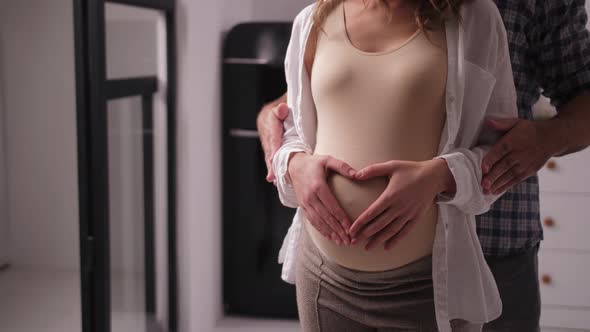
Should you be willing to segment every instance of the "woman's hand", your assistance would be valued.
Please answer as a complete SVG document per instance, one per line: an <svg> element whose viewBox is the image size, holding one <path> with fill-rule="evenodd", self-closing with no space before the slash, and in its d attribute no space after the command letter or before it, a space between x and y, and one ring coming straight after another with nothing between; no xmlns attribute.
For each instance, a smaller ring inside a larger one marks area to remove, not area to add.
<svg viewBox="0 0 590 332"><path fill-rule="evenodd" d="M302 152L292 155L288 165L288 172L300 206L302 207L308 220L325 237L334 241L339 245L343 243L348 244L352 242L347 234L351 224L350 220L335 198L327 183L327 177L330 170L338 173L350 179L354 178L355 170L344 162L329 156L310 155Z"/></svg>
<svg viewBox="0 0 590 332"><path fill-rule="evenodd" d="M436 196L442 192L454 191L454 179L444 159L435 159L421 162L403 161L396 160L369 166L357 172L355 176L356 180L364 180L379 176L385 176L389 178L389 183L382 195L365 211L357 218L350 230L350 234L353 239L353 244L366 239L370 239L365 248L368 250L379 244L383 243L386 250L390 249L393 245L410 232L415 225L416 221L423 217L435 200Z"/></svg>

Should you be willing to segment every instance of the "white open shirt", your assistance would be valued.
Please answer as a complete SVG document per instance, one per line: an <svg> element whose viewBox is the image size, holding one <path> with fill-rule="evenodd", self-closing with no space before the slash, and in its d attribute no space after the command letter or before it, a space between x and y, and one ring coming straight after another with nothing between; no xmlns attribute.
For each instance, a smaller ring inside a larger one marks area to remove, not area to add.
<svg viewBox="0 0 590 332"><path fill-rule="evenodd" d="M484 117L517 118L516 96L505 28L497 8L491 0L474 0L461 6L461 23L451 19L445 23L448 58L448 75L446 89L446 121L441 138L437 158L445 158L455 179L457 191L451 198L440 194L437 198L439 213L432 255L434 296L437 324L441 332L451 331L450 320L461 319L476 323L490 322L500 315L502 306L495 280L484 258L476 232L475 215L486 212L499 195L484 195L480 184L482 176L481 162L492 141L483 139L482 133ZM287 165L290 154L302 151L312 154L315 143L317 122L308 73L304 65L304 51L313 22L312 16L315 3L304 9L295 19L291 39L286 53L285 68L288 88L287 101L291 110L284 124L285 131L281 148L273 156L273 168L277 178L276 182L281 202L286 206L296 208L298 203L287 172ZM296 258L303 220L303 210L298 208L279 253L279 263L283 264L282 279L289 283L295 283Z"/></svg>

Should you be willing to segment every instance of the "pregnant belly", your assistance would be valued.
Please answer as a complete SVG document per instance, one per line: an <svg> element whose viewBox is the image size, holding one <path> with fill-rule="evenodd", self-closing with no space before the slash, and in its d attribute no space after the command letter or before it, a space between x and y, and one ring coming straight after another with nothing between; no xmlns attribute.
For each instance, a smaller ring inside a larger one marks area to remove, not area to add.
<svg viewBox="0 0 590 332"><path fill-rule="evenodd" d="M432 204L422 218L418 220L412 230L407 234L390 250L385 250L382 244L368 251L364 249L368 241L362 241L354 245L345 245L339 246L319 233L306 219L305 227L313 241L326 257L343 266L353 269L365 271L381 271L399 267L431 254L438 211L436 205ZM331 174L328 178L328 183L336 198L352 222L361 214L382 194L388 183L388 179L384 177L371 179L366 181L356 181L350 180L338 174Z"/></svg>

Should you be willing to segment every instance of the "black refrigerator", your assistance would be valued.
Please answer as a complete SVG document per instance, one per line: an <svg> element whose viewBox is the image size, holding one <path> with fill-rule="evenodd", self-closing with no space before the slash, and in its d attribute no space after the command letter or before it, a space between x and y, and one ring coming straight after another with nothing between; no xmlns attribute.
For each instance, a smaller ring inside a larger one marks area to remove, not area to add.
<svg viewBox="0 0 590 332"><path fill-rule="evenodd" d="M256 127L256 116L264 104L277 98L287 91L284 73L284 58L291 31L291 23L246 23L235 26L226 36L223 49L222 81L223 167L223 287L224 308L227 315L233 315L278 318L297 318L295 287L281 280L281 266L277 260L280 247L296 210L281 206L276 188L265 180L267 171Z"/></svg>

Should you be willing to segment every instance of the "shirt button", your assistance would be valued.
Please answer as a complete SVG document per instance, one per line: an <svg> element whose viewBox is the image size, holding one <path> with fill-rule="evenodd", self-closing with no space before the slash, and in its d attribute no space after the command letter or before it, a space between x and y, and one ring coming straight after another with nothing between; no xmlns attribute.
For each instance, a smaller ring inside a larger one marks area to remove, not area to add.
<svg viewBox="0 0 590 332"><path fill-rule="evenodd" d="M451 104L455 102L455 98L454 95L450 95L449 97L449 101Z"/></svg>

